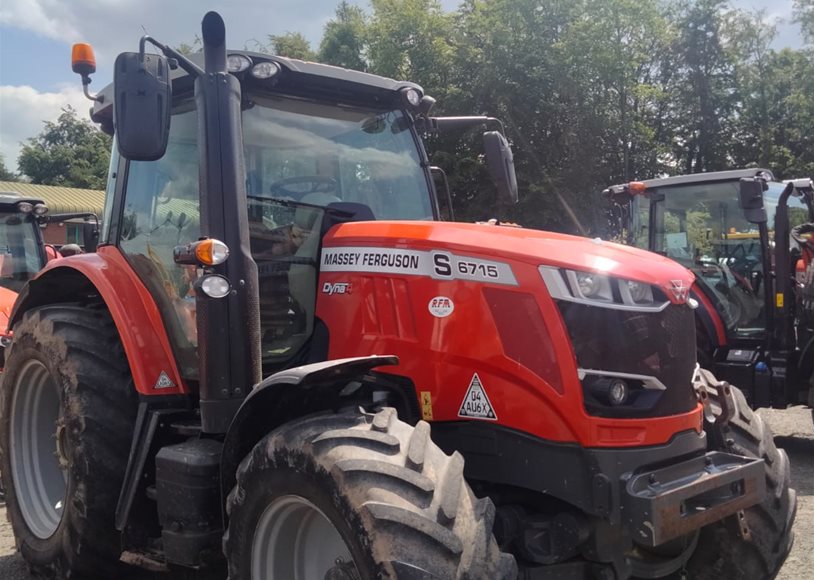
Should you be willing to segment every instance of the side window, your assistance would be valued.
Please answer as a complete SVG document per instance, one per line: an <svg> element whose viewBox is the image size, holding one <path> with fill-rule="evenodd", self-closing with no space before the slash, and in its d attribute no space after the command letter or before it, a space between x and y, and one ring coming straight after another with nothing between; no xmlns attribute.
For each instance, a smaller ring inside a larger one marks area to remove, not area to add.
<svg viewBox="0 0 814 580"><path fill-rule="evenodd" d="M119 245L155 299L170 336L182 374L188 378L194 378L197 373L195 309L194 297L191 285L195 276L194 267L176 265L173 259L173 247L199 239L200 231L198 185L197 121L195 111L175 115L172 120L167 151L162 159L151 162L130 162L121 224Z"/></svg>

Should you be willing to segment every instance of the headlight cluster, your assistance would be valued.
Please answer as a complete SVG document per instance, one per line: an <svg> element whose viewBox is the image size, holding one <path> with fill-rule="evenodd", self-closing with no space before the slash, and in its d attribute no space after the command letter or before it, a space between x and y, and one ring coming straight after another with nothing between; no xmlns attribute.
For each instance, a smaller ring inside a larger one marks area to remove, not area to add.
<svg viewBox="0 0 814 580"><path fill-rule="evenodd" d="M659 290L648 284L614 277L599 273L570 270L547 266L540 266L539 271L552 297L556 299L621 310L650 311L659 312L670 304Z"/></svg>

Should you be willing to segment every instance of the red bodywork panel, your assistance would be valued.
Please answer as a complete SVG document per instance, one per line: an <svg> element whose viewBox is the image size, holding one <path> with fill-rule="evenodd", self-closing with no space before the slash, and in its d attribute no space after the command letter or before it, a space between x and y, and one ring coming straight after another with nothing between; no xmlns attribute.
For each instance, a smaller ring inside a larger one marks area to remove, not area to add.
<svg viewBox="0 0 814 580"><path fill-rule="evenodd" d="M715 336L709 337L715 341L715 346L723 346L727 343L725 327L718 312L709 299L698 286L697 284L694 284L693 291L694 296L696 296L701 304L701 307L704 308L709 315L712 321L715 332Z"/></svg>
<svg viewBox="0 0 814 580"><path fill-rule="evenodd" d="M3 287L0 287L0 334L9 334L8 329L8 323L12 308L17 298L18 294L13 291Z"/></svg>
<svg viewBox="0 0 814 580"><path fill-rule="evenodd" d="M180 376L161 316L152 297L118 248L111 246L101 246L96 253L78 255L49 262L38 275L38 279L57 269L69 268L77 271L86 277L97 290L107 306L116 325L124 347L137 391L144 395L167 395L188 393L189 389ZM156 389L155 386L162 372L167 374L174 386Z"/></svg>
<svg viewBox="0 0 814 580"><path fill-rule="evenodd" d="M701 429L701 408L675 416L641 419L613 419L590 416L585 412L575 356L558 308L550 296L537 267L544 265L598 272L661 286L672 301L683 302L671 293L671 283L679 280L689 290L694 276L672 260L631 247L577 237L522 229L432 222L358 222L336 226L324 238L316 311L330 331L330 359L378 354L396 354L401 364L380 371L408 377L414 382L425 418L435 421L486 420L551 441L574 442L587 447L626 447L663 444L680 431ZM458 413L476 375L493 409L495 418L463 419ZM445 260L436 261L436 255L453 255L454 267L462 260L470 264L463 269L476 274L452 279L440 279L437 272L446 273Z"/></svg>

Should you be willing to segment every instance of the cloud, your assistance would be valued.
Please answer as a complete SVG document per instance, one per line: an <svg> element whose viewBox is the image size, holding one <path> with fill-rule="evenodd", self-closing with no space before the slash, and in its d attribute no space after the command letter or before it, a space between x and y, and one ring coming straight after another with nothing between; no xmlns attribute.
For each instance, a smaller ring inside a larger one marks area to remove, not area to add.
<svg viewBox="0 0 814 580"><path fill-rule="evenodd" d="M90 42L96 48L100 73L104 66L110 67L118 52L137 50L139 37L146 32L162 42L175 46L183 42L191 42L200 32L201 19L208 10L217 10L224 18L227 28L227 42L230 47L240 48L254 40L265 42L268 35L296 31L303 33L316 49L325 23L334 15L339 0L245 0L227 3L215 0L175 0L169 3L162 0L3 0L0 6L0 25L21 29L68 44L74 42ZM366 5L365 0L357 0L359 4Z"/></svg>
<svg viewBox="0 0 814 580"><path fill-rule="evenodd" d="M40 92L29 86L0 86L0 148L5 160L6 167L13 171L17 171L17 159L22 143L29 138L37 135L42 130L44 121L55 121L65 106L72 106L82 116L86 117L91 103L83 96L81 86L65 86L57 92Z"/></svg>

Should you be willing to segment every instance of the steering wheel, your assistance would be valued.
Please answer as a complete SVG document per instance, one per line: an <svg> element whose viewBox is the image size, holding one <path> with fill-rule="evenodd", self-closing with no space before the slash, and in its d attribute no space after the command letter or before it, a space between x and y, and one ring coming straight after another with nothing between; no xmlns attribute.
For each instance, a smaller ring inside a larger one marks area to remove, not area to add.
<svg viewBox="0 0 814 580"><path fill-rule="evenodd" d="M270 185L271 192L279 196L290 197L298 200L307 194L316 193L325 193L337 190L338 185L336 180L330 177L318 175L304 175L283 179L275 182ZM312 184L312 187L306 191L297 191L288 189L289 186L298 184Z"/></svg>

